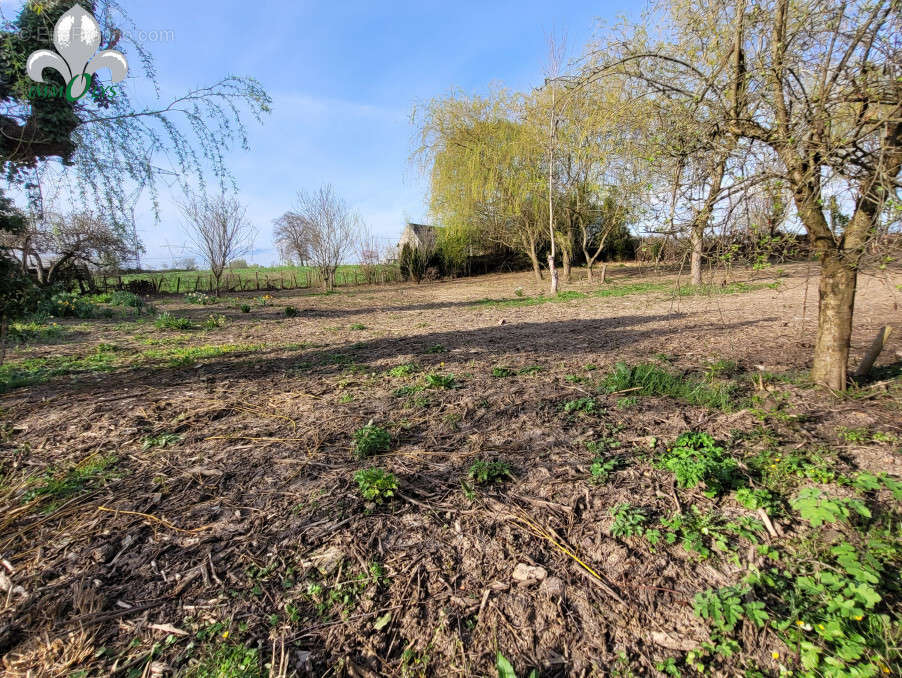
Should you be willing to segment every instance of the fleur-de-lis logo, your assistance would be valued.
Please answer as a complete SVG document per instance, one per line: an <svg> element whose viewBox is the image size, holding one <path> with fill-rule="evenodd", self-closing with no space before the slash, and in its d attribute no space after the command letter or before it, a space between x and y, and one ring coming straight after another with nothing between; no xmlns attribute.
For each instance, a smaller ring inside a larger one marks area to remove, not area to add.
<svg viewBox="0 0 902 678"><path fill-rule="evenodd" d="M45 68L51 68L59 72L67 84L66 97L71 101L75 101L85 94L90 86L94 75L99 69L106 68L110 70L113 84L125 79L128 69L126 58L121 52L114 50L105 50L97 53L101 40L100 27L92 15L77 4L59 18L54 28L53 39L54 45L59 53L48 50L38 50L30 55L26 64L26 69L30 78L39 83L44 83L43 72Z"/></svg>

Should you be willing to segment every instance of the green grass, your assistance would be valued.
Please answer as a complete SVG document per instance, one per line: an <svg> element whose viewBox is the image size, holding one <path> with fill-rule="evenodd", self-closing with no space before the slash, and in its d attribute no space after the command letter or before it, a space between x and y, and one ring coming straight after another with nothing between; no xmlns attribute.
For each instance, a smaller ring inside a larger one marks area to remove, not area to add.
<svg viewBox="0 0 902 678"><path fill-rule="evenodd" d="M671 373L654 363L643 363L633 366L619 361L603 383L604 389L610 393L628 392L632 395L657 396L671 397L693 405L697 405L727 411L738 409L742 404L736 393L736 385L729 382L706 382Z"/></svg>
<svg viewBox="0 0 902 678"><path fill-rule="evenodd" d="M194 324L189 318L176 316L167 311L158 315L154 322L157 329L172 330L187 330L194 329Z"/></svg>
<svg viewBox="0 0 902 678"><path fill-rule="evenodd" d="M31 358L15 363L6 363L0 367L0 392L5 392L16 388L40 384L58 376L88 372L101 372L115 369L120 359L114 348L107 345L99 345L94 353L83 356L67 355L42 358Z"/></svg>
<svg viewBox="0 0 902 678"><path fill-rule="evenodd" d="M246 290L256 290L258 278L261 290L268 280L271 286L289 288L294 286L294 280L302 287L306 285L308 273L312 287L320 286L316 270L312 267L286 266L225 269L222 280L223 286L235 287L239 279ZM177 284L180 292L191 293L197 287L198 291L210 292L210 280L212 273L208 270L196 271L163 271L124 275L120 277L123 283L139 280L163 281L161 290L168 292L175 292ZM356 265L344 265L339 267L336 273L336 285L340 286L353 285L364 281L360 267ZM386 281L394 281L396 276L393 269L386 269ZM113 278L107 277L108 282Z"/></svg>
<svg viewBox="0 0 902 678"><path fill-rule="evenodd" d="M680 296L709 296L726 295L744 293L756 291L764 289L777 289L781 286L779 281L768 283L755 283L735 282L724 285L711 284L698 286L684 286L680 287L678 292Z"/></svg>
<svg viewBox="0 0 902 678"><path fill-rule="evenodd" d="M668 283L636 283L627 285L609 287L587 293L576 291L567 291L561 292L555 297L541 295L534 297L520 297L506 300L486 299L476 302L476 305L500 308L505 308L540 305L546 303L562 303L582 299L616 297L667 291L673 287Z"/></svg>
<svg viewBox="0 0 902 678"><path fill-rule="evenodd" d="M212 648L207 647L200 661L187 669L182 675L186 678L263 678L264 674L262 669L258 650L239 645L223 643Z"/></svg>
<svg viewBox="0 0 902 678"><path fill-rule="evenodd" d="M10 323L9 335L11 340L16 342L25 344L30 343L42 343L49 342L64 337L69 331L69 329L55 322L48 322L35 319L29 320L17 321Z"/></svg>
<svg viewBox="0 0 902 678"><path fill-rule="evenodd" d="M226 344L222 345L206 345L156 350L142 352L138 358L143 361L160 362L172 367L182 367L191 365L200 360L237 353L252 353L261 351L265 348L265 344Z"/></svg>
<svg viewBox="0 0 902 678"><path fill-rule="evenodd" d="M114 456L96 456L96 455L64 471L54 472L49 470L25 493L24 500L28 502L38 499L45 499L51 501L51 508L61 501L84 490L97 481L110 477L110 468L119 460Z"/></svg>

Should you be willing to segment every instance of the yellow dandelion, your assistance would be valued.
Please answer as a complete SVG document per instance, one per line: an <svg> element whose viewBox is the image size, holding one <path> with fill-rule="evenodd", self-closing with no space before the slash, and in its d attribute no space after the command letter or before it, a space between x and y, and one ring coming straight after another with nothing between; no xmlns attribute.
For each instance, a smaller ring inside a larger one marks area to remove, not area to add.
<svg viewBox="0 0 902 678"><path fill-rule="evenodd" d="M863 615L859 615L855 617L855 620L860 621L863 619Z"/></svg>
<svg viewBox="0 0 902 678"><path fill-rule="evenodd" d="M797 621L796 622L797 626L801 627L804 626L804 622L800 620L799 620Z"/></svg>
<svg viewBox="0 0 902 678"><path fill-rule="evenodd" d="M818 624L818 628L822 630L826 629L824 628L826 627L822 624Z"/></svg>
<svg viewBox="0 0 902 678"><path fill-rule="evenodd" d="M779 652L774 651L773 653L772 651L772 658L775 659L779 659L780 655L779 656Z"/></svg>
<svg viewBox="0 0 902 678"><path fill-rule="evenodd" d="M222 633L222 637L223 639L227 639L229 636L229 631L226 631Z"/></svg>

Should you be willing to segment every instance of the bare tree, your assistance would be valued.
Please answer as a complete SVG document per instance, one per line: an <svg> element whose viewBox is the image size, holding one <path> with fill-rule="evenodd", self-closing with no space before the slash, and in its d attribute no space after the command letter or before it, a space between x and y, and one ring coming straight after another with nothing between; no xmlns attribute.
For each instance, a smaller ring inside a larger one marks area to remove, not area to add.
<svg viewBox="0 0 902 678"><path fill-rule="evenodd" d="M229 262L240 256L247 254L252 248L256 230L246 217L246 209L236 197L223 195L211 198L205 196L191 195L178 205L186 221L185 228L194 251L209 265L218 293L222 275Z"/></svg>
<svg viewBox="0 0 902 678"><path fill-rule="evenodd" d="M352 254L357 243L360 229L360 220L343 199L336 195L331 185L327 184L313 192L299 191L297 208L294 213L297 217L302 228L303 242L306 242L310 261L319 271L325 287L331 290L335 283L335 275L338 268Z"/></svg>
<svg viewBox="0 0 902 678"><path fill-rule="evenodd" d="M281 260L286 263L294 263L303 266L310 260L310 254L309 229L305 218L296 212L290 211L284 214L274 221L274 241L279 252Z"/></svg>
<svg viewBox="0 0 902 678"><path fill-rule="evenodd" d="M39 284L51 285L59 281L66 271L117 268L119 263L131 257L134 252L132 245L118 227L89 210L67 214L46 213L40 218L31 218L22 232L15 234L4 234L2 246L17 254L23 273L32 273ZM78 278L82 279L84 275L79 273Z"/></svg>

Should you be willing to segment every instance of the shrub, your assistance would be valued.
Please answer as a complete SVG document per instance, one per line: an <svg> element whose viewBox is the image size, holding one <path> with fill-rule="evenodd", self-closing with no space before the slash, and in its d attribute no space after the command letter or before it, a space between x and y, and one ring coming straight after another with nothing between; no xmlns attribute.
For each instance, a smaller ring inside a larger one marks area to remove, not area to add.
<svg viewBox="0 0 902 678"><path fill-rule="evenodd" d="M395 495L398 489L398 482L394 475L379 468L373 468L356 472L354 477L359 487L361 493L364 499L378 503L382 503L383 500L389 499Z"/></svg>
<svg viewBox="0 0 902 678"><path fill-rule="evenodd" d="M154 324L158 329L179 330L193 329L194 325L189 318L175 316L168 312L165 312L157 316Z"/></svg>
<svg viewBox="0 0 902 678"><path fill-rule="evenodd" d="M284 313L287 318L293 318L298 317L300 313L298 309L292 306L286 306Z"/></svg>
<svg viewBox="0 0 902 678"><path fill-rule="evenodd" d="M374 425L370 423L354 432L354 452L356 457L362 459L377 454L387 452L390 448L391 440L391 436L388 431L381 427Z"/></svg>
<svg viewBox="0 0 902 678"><path fill-rule="evenodd" d="M251 309L250 305L246 304L242 304L240 307L241 312L246 314L250 313Z"/></svg>
<svg viewBox="0 0 902 678"><path fill-rule="evenodd" d="M55 317L71 317L84 319L96 317L98 313L97 307L86 298L72 292L57 292L39 302L37 311Z"/></svg>
<svg viewBox="0 0 902 678"><path fill-rule="evenodd" d="M506 463L501 461L487 461L480 458L470 466L467 476L477 484L485 485L495 483L513 477L510 466Z"/></svg>

